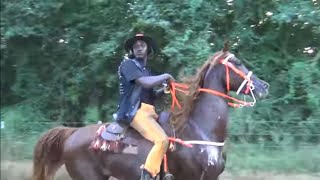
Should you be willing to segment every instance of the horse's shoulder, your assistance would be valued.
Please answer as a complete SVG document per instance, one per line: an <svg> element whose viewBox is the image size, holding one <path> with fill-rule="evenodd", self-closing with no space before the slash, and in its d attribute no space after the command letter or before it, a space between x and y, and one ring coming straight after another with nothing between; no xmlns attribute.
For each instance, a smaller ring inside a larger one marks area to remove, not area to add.
<svg viewBox="0 0 320 180"><path fill-rule="evenodd" d="M161 124L165 124L169 123L169 118L170 120L171 113L166 111L163 111L159 113L159 115L158 120L159 124L163 125Z"/></svg>
<svg viewBox="0 0 320 180"><path fill-rule="evenodd" d="M172 133L172 127L170 125L169 120L170 122L171 112L164 111L160 113L159 112L158 122L160 125L164 130L169 137Z"/></svg>

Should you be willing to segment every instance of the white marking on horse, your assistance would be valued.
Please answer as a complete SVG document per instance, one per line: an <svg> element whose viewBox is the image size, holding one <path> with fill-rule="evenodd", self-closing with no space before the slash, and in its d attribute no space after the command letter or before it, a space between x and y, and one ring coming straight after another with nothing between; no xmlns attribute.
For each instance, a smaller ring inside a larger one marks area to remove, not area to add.
<svg viewBox="0 0 320 180"><path fill-rule="evenodd" d="M206 151L207 149L208 157L208 166L214 166L218 161L219 156L219 152L218 147L214 146L207 146Z"/></svg>
<svg viewBox="0 0 320 180"><path fill-rule="evenodd" d="M219 155L219 151L217 146L206 146L205 148L207 152L208 156L208 166L212 166L216 164L218 161ZM192 126L194 126L194 127L203 140L208 141L210 141L209 137L204 133L203 132L194 122L190 121ZM203 152L203 150L201 147L201 152ZM220 119L220 116L219 117Z"/></svg>

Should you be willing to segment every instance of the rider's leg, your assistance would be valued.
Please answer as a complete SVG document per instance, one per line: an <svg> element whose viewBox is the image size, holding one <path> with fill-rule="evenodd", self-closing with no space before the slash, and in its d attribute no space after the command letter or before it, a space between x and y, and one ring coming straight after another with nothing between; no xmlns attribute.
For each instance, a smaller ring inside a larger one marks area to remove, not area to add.
<svg viewBox="0 0 320 180"><path fill-rule="evenodd" d="M144 167L144 169L148 171L153 177L157 175L160 171L160 168L163 157L167 150L169 142L168 143L168 138L166 134L159 124L156 122L157 116L157 115L154 109L154 106L142 103L141 108L137 111L136 115L130 125L134 128L143 136L147 139L154 143L154 145L149 154L146 160Z"/></svg>

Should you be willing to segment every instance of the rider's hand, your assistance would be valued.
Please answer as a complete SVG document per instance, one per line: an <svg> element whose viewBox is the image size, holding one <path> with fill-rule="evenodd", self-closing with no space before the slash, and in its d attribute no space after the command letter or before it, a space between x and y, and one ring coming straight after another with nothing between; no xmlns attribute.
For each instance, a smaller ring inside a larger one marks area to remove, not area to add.
<svg viewBox="0 0 320 180"><path fill-rule="evenodd" d="M167 81L172 82L170 81L175 81L175 80L172 75L171 75L167 73L165 75L167 76L166 80L167 78Z"/></svg>

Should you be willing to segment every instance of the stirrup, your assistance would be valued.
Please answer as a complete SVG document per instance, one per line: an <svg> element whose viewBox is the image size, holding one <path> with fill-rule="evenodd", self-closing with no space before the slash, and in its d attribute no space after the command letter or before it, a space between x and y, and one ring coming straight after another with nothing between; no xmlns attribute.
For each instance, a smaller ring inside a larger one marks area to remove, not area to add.
<svg viewBox="0 0 320 180"><path fill-rule="evenodd" d="M169 173L165 173L165 174L162 180L174 180L175 179L173 175Z"/></svg>
<svg viewBox="0 0 320 180"><path fill-rule="evenodd" d="M152 177L152 176L146 169L142 168L141 173L141 175L140 180L156 180L157 175L156 177Z"/></svg>

